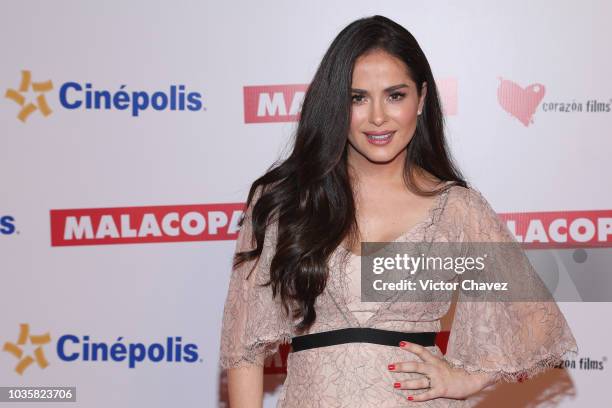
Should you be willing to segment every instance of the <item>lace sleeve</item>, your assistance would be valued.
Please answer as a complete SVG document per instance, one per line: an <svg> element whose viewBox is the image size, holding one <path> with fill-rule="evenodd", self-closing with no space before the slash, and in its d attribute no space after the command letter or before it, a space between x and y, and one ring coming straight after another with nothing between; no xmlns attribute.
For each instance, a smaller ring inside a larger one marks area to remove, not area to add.
<svg viewBox="0 0 612 408"><path fill-rule="evenodd" d="M283 309L278 295L273 299L271 286L259 286L268 281L270 264L274 253L276 244L277 222L268 225L265 236L264 245L260 258L245 262L232 270L223 314L220 347L220 364L222 369L256 365L263 366L266 357L275 353L279 344L289 342L291 335L291 322ZM244 221L238 235L235 252L253 249L255 244L252 234L251 215L252 207L259 196L259 189L245 213ZM249 274L255 264L255 269Z"/></svg>
<svg viewBox="0 0 612 408"><path fill-rule="evenodd" d="M475 301L468 293L460 290L445 358L452 366L462 368L470 372L493 372L497 381L515 382L533 377L537 374L559 364L567 352L578 353L578 348L575 339L561 311L533 268L517 241L480 192L471 188L466 193L463 233L466 248L486 242L498 251L489 270L495 280L509 280L522 286L520 290L530 293L527 300L514 301L506 298L502 301ZM540 294L545 292L548 296L548 301Z"/></svg>

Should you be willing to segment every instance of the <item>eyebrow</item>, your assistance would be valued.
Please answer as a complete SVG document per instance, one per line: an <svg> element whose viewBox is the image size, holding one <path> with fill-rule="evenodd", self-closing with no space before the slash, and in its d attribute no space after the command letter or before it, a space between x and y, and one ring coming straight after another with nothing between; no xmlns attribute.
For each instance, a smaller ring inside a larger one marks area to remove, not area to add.
<svg viewBox="0 0 612 408"><path fill-rule="evenodd" d="M406 87L409 87L409 85L403 83L401 84L394 85L383 90L386 92L389 93L394 91L395 90ZM353 92L363 94L368 94L367 90L359 89L355 88L351 88L351 92Z"/></svg>

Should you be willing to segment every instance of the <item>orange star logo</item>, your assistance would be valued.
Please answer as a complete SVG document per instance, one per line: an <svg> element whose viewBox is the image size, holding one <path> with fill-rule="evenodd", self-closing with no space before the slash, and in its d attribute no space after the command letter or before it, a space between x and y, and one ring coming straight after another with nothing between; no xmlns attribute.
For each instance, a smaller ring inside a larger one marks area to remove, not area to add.
<svg viewBox="0 0 612 408"><path fill-rule="evenodd" d="M19 374L22 375L26 368L28 368L32 363L36 362L40 368L46 368L49 364L44 355L42 345L47 344L51 341L50 335L48 332L41 335L30 335L29 324L20 324L20 332L16 344L11 342L4 342L3 350L15 356L19 360L14 370ZM28 339L31 345L37 346L34 351L34 357L29 355L25 356L22 346L27 344Z"/></svg>
<svg viewBox="0 0 612 408"><path fill-rule="evenodd" d="M15 102L22 107L17 116L18 119L25 123L27 119L34 111L39 110L45 117L51 114L52 112L45 98L45 93L53 89L53 85L51 79L43 82L31 82L31 72L28 70L21 70L21 81L18 90L8 88L5 94L5 97ZM23 93L31 90L37 94L35 102L30 102L26 103L26 98Z"/></svg>

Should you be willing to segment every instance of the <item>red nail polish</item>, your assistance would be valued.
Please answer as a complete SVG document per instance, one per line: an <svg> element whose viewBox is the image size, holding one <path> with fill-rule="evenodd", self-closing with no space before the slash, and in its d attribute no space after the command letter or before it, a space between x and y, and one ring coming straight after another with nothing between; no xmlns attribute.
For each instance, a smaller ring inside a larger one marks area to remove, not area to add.
<svg viewBox="0 0 612 408"><path fill-rule="evenodd" d="M388 370L395 370L395 364L389 364L388 366Z"/></svg>
<svg viewBox="0 0 612 408"><path fill-rule="evenodd" d="M397 382L394 383L394 388L399 388L401 387L401 383Z"/></svg>
<svg viewBox="0 0 612 408"><path fill-rule="evenodd" d="M399 344L400 347L402 347L408 344L407 342L403 341L402 340Z"/></svg>
<svg viewBox="0 0 612 408"><path fill-rule="evenodd" d="M413 396L408 396L407 399L411 401L413 400Z"/></svg>

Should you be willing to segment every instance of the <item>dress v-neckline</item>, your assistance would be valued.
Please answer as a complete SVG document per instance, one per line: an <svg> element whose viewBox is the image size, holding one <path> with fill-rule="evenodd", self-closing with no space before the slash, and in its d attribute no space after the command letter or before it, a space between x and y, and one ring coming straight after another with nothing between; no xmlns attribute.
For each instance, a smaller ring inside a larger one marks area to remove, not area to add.
<svg viewBox="0 0 612 408"><path fill-rule="evenodd" d="M378 242L395 243L407 236L420 227L431 223L434 221L434 217L437 210L443 207L445 203L443 201L446 195L451 187L447 187L442 193L440 193L434 202L433 205L431 205L426 213L426 216L420 221L411 226L409 229L403 232L398 236L392 240L386 241L375 241ZM337 247L347 253L352 258L362 258L363 255L357 255L352 251L341 245ZM447 182L446 184L451 183Z"/></svg>
<svg viewBox="0 0 612 408"><path fill-rule="evenodd" d="M445 208L446 204L446 200L445 198L452 187L451 186L444 189L432 206L428 209L427 216L421 221L417 223L401 234L393 240L387 242L392 243L397 242L415 231L421 227L435 222L436 212ZM369 327L380 314L383 307L382 305L376 308L372 315L363 323L361 323L353 311L348 308L348 305L343 302L338 303L328 287L325 288L328 294L349 325L355 327ZM348 263L361 259L363 255L357 255L352 252L341 245L336 247L349 255Z"/></svg>

